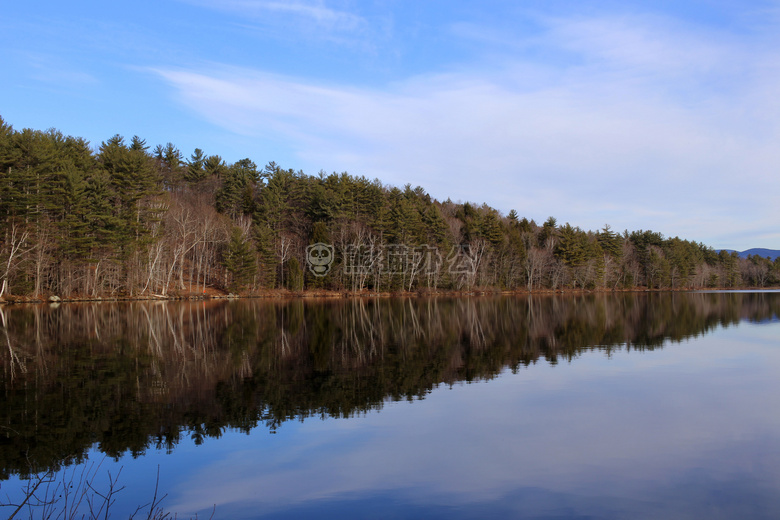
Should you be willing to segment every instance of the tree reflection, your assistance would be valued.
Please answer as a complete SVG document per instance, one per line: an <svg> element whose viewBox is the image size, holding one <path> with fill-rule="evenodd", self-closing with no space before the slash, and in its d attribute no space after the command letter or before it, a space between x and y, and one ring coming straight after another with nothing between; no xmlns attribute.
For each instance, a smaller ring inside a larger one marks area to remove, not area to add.
<svg viewBox="0 0 780 520"><path fill-rule="evenodd" d="M150 447L171 450L185 437L199 444L231 427L247 432L261 425L272 431L288 420L312 417L347 417L381 408L384 400L418 399L439 385L493 378L507 368L514 370L545 360L551 363L571 360L592 348L605 351L653 349L747 319L758 322L780 316L780 293L628 293L616 295L452 298L263 301L256 300L0 307L4 399L0 408L0 479L81 461L94 443L108 456L139 455Z"/></svg>

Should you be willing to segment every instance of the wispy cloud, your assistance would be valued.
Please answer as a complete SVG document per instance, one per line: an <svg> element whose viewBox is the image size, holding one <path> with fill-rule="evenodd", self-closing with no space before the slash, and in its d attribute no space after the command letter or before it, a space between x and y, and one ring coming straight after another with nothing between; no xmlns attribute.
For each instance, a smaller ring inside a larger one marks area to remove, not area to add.
<svg viewBox="0 0 780 520"><path fill-rule="evenodd" d="M99 80L92 74L83 70L78 66L65 63L56 57L38 53L24 52L23 55L30 70L30 78L44 83L55 84L62 88L81 88L99 83Z"/></svg>
<svg viewBox="0 0 780 520"><path fill-rule="evenodd" d="M618 228L650 228L720 245L721 237L736 235L747 226L760 227L780 220L774 195L780 187L774 168L779 162L780 108L773 94L780 85L780 73L770 65L777 56L680 26L661 30L656 19L598 18L550 21L536 44L570 53L575 59L544 65L522 56L504 59L499 72L464 66L452 73L417 76L380 89L354 88L241 68L155 69L156 73L175 89L186 106L226 129L256 136L283 133L299 145L300 168L344 170L379 178L394 184L421 184L438 197L489 202L506 211L512 207L531 217L543 218L550 214L584 227L597 228L607 222Z"/></svg>
<svg viewBox="0 0 780 520"><path fill-rule="evenodd" d="M601 61L613 67L636 68L646 72L696 74L722 70L727 63L729 68L740 66L736 58L742 57L742 44L722 32L711 32L704 28L683 24L671 18L644 15L640 16L614 16L598 18L554 18L546 20L550 28L547 38L555 41L563 48L594 61Z"/></svg>
<svg viewBox="0 0 780 520"><path fill-rule="evenodd" d="M262 20L272 14L292 16L298 20L307 20L323 28L336 31L352 31L363 28L366 22L363 18L353 13L328 7L322 0L307 1L303 0L282 1L266 0L227 0L223 1L197 0L183 0L190 3L214 9L236 13L249 18L255 21Z"/></svg>

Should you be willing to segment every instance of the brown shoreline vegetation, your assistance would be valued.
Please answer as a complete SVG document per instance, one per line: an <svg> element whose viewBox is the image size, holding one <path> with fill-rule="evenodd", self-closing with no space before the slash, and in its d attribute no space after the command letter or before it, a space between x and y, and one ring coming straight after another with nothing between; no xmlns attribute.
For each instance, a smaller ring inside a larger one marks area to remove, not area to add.
<svg viewBox="0 0 780 520"><path fill-rule="evenodd" d="M367 290L359 291L313 290L292 291L288 290L264 290L252 293L229 293L212 289L205 294L192 293L182 294L170 294L166 296L153 295L130 297L96 297L74 296L63 298L54 296L47 298L28 296L8 296L0 299L0 304L43 304L102 302L143 302L232 300L245 299L271 299L282 300L305 299L351 299L370 298L463 297L486 296L534 296L633 293L661 292L740 291L747 292L759 290L766 291L780 291L780 286L758 288L752 287L673 288L654 288L640 287L611 289L607 288L576 289L572 288L546 289L515 289L511 290L490 288L476 288L468 290L423 289L412 291L392 291L376 292Z"/></svg>

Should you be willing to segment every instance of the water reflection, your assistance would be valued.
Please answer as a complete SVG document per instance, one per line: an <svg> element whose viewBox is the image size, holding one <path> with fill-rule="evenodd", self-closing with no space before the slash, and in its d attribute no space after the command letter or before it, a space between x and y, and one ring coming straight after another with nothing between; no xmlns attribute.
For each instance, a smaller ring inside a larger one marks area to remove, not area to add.
<svg viewBox="0 0 780 520"><path fill-rule="evenodd" d="M653 293L567 297L426 299L377 299L273 302L256 300L160 303L74 304L58 306L0 307L4 399L0 411L0 478L27 474L82 460L93 443L109 456L140 455L151 446L172 450L186 436L200 443L207 437L220 437L227 427L247 431L260 426L274 430L287 420L318 416L347 417L383 407L384 401L421 398L437 385L492 378L508 367L514 370L546 358L552 364L578 356L585 350L640 350L660 348L666 340L679 341L746 319L759 322L780 316L780 295L771 293L687 294Z"/></svg>

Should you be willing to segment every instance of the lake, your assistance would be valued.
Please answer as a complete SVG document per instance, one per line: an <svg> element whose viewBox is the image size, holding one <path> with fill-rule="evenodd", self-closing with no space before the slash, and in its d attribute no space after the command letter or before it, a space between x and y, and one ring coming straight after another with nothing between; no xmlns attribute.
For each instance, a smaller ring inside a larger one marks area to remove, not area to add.
<svg viewBox="0 0 780 520"><path fill-rule="evenodd" d="M48 474L35 496L55 497L58 482L75 486L65 495L71 503L86 481L103 495L114 486L110 517L123 519L158 496L164 509L183 518L482 518L780 518L780 293L772 291L468 297L100 303L0 307L3 395L0 410L0 503L21 503L27 485ZM20 512L17 518L43 517L44 505ZM136 517L147 518L148 506Z"/></svg>

